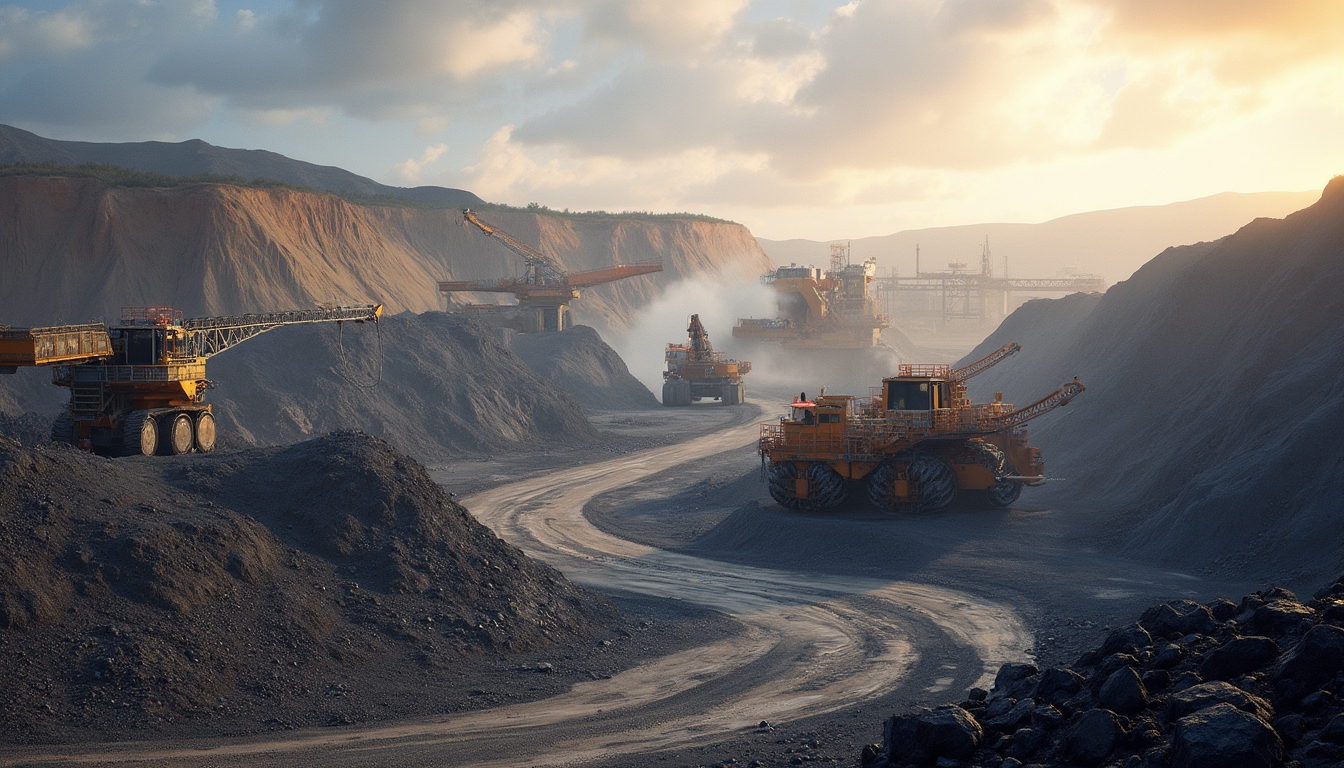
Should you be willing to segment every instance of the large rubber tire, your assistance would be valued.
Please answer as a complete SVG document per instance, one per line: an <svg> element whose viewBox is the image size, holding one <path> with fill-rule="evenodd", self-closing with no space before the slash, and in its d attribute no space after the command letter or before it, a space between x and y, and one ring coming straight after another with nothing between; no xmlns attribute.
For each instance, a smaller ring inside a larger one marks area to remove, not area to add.
<svg viewBox="0 0 1344 768"><path fill-rule="evenodd" d="M663 390L663 405L671 407L679 407L691 405L692 399L690 395L690 383L683 380L665 382Z"/></svg>
<svg viewBox="0 0 1344 768"><path fill-rule="evenodd" d="M830 465L815 461L806 469L809 486L809 499L801 500L800 507L812 511L829 511L844 503L848 498L849 490L844 478Z"/></svg>
<svg viewBox="0 0 1344 768"><path fill-rule="evenodd" d="M957 478L954 470L946 461L930 453L917 453L911 461L908 470L915 510L919 512L936 512L947 508L955 500L958 488Z"/></svg>
<svg viewBox="0 0 1344 768"><path fill-rule="evenodd" d="M986 491L986 498L990 506L1001 509L1009 507L1019 499L1024 484L1019 481L1013 481L1005 479L1000 479L993 488Z"/></svg>
<svg viewBox="0 0 1344 768"><path fill-rule="evenodd" d="M194 446L194 440L192 420L190 414L180 412L160 417L160 448L168 455L182 455L190 452Z"/></svg>
<svg viewBox="0 0 1344 768"><path fill-rule="evenodd" d="M195 422L195 447L198 452L205 453L214 452L216 445L216 423L212 414L208 411L202 411L197 416Z"/></svg>
<svg viewBox="0 0 1344 768"><path fill-rule="evenodd" d="M738 385L727 384L722 386L720 401L722 405L728 406L741 404L738 398Z"/></svg>
<svg viewBox="0 0 1344 768"><path fill-rule="evenodd" d="M911 502L899 499L892 492L894 483L901 478L901 468L893 462L885 462L876 468L869 474L867 483L869 499L876 507L888 512L898 513L911 511L914 506Z"/></svg>
<svg viewBox="0 0 1344 768"><path fill-rule="evenodd" d="M70 412L64 412L57 416L53 423L51 433L51 438L53 442L72 444L75 442L75 424Z"/></svg>
<svg viewBox="0 0 1344 768"><path fill-rule="evenodd" d="M158 426L155 419L146 411L136 411L129 414L122 424L122 448L120 452L124 455L138 455L153 456L157 450L159 441Z"/></svg>
<svg viewBox="0 0 1344 768"><path fill-rule="evenodd" d="M781 506L792 509L799 509L801 500L796 497L796 482L798 475L797 469L790 461L771 465L767 471L767 485L770 496Z"/></svg>

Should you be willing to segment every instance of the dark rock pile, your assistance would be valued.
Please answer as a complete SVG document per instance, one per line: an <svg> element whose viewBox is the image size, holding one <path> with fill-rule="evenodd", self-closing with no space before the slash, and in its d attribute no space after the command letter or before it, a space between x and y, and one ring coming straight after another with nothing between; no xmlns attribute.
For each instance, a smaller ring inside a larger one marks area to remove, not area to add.
<svg viewBox="0 0 1344 768"><path fill-rule="evenodd" d="M1181 599L1149 608L1136 623L1112 631L1100 647L1083 655L1071 668L1038 669L1032 664L1006 664L999 670L992 690L971 689L965 702L888 718L881 743L863 748L863 768L918 766L1006 768L1035 765L1128 768L1258 768L1283 765L1310 768L1344 765L1344 577L1305 603L1282 587L1246 595L1239 604L1221 598L1206 605Z"/></svg>

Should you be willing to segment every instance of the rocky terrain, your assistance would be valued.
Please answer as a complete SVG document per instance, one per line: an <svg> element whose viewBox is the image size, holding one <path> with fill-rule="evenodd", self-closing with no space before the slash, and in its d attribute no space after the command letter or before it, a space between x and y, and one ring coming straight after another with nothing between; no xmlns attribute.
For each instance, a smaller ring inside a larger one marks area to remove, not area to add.
<svg viewBox="0 0 1344 768"><path fill-rule="evenodd" d="M281 328L252 339L209 360L208 376L217 386L210 394L225 448L292 443L339 429L358 429L386 439L401 450L429 460L444 457L596 444L600 437L584 412L656 407L657 399L627 371L621 359L591 328L581 327L542 336L512 335L507 347L499 333L474 318L430 312L386 317L377 325L312 325ZM51 385L49 370L26 369L0 379L0 413L11 418L0 422L0 435L16 436L20 418L30 434L37 422L49 422L68 399L68 390Z"/></svg>
<svg viewBox="0 0 1344 768"><path fill-rule="evenodd" d="M631 374L625 363L615 351L605 344L595 330L586 326L575 326L562 332L547 334L518 334L510 336L509 349L521 358L536 373L572 395L587 409L595 411L612 410L632 410L657 407L660 403L653 393Z"/></svg>
<svg viewBox="0 0 1344 768"><path fill-rule="evenodd" d="M882 742L863 749L863 768L880 768L927 765L1008 768L1024 766L1114 766L1118 768L1266 768L1286 764L1309 768L1339 765L1344 758L1344 579L1340 579L1304 603L1288 590L1276 587L1247 595L1238 603L1219 598L1206 605L1183 599L1151 607L1136 622L1112 631L1101 646L1083 655L1071 666L1039 670L1032 664L1004 664L991 690L972 689L962 703L890 717L884 725Z"/></svg>
<svg viewBox="0 0 1344 768"><path fill-rule="evenodd" d="M106 460L63 446L27 447L0 437L0 650L1 740L42 742L77 741L122 735L236 733L460 710L559 692L575 681L611 673L633 656L678 642L677 628L623 621L614 607L501 541L432 481L421 466L379 440L359 433L337 433L289 447L153 460Z"/></svg>
<svg viewBox="0 0 1344 768"><path fill-rule="evenodd" d="M1259 219L1220 241L1169 249L1101 297L1078 296L1026 304L966 359L974 359L1010 340L1023 343L1023 352L972 381L971 394L980 401L1002 391L1007 401L1028 404L1076 374L1089 390L1068 406L1032 424L1033 442L1043 446L1049 474L1069 479L1042 489L1042 499L1100 517L1095 528L1110 546L1191 569L1210 568L1256 579L1321 579L1339 568L1338 514L1343 493L1344 405L1338 373L1344 366L1344 295L1336 289L1344 280L1344 179L1337 177L1315 205L1280 220Z"/></svg>
<svg viewBox="0 0 1344 768"><path fill-rule="evenodd" d="M439 280L495 279L519 274L518 260L506 249L463 221L459 210L389 205L356 205L331 194L206 183L165 189L113 187L93 178L12 176L0 178L0 246L7 278L0 286L5 323L19 326L118 318L123 305L173 306L189 316L210 316L308 307L319 301L382 302L390 312L440 310L446 305L435 284ZM553 214L542 211L489 210L481 218L560 260L569 270L602 269L615 263L661 258L666 270L586 290L573 307L578 319L603 331L628 326L635 312L668 285L693 275L753 279L771 264L744 226L700 218L642 218Z"/></svg>

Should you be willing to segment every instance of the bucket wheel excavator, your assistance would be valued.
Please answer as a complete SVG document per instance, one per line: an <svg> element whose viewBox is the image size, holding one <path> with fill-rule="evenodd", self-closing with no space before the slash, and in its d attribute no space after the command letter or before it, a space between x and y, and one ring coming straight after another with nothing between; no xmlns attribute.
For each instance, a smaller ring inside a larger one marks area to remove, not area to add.
<svg viewBox="0 0 1344 768"><path fill-rule="evenodd" d="M259 334L286 325L326 322L378 322L384 308L381 304L337 307L235 316L182 319L181 312L165 307L123 308L120 324L110 327L103 323L25 328L0 327L0 373L15 373L18 367L52 366L54 384L71 389L69 405L53 424L52 439L102 454L118 456L212 452L216 444L216 427L211 405L204 402L205 391L215 386L206 376L206 360Z"/></svg>
<svg viewBox="0 0 1344 768"><path fill-rule="evenodd" d="M580 289L599 285L630 277L663 271L662 259L619 264L603 269L570 274L558 260L522 242L500 229L484 222L469 208L462 211L464 223L472 224L488 236L498 241L522 260L524 265L523 276L490 281L442 281L437 284L442 293L475 292L508 293L517 297L518 306L491 304L468 304L463 306L465 311L483 314L513 314L506 323L517 331L525 333L562 331L571 326L569 304L580 297Z"/></svg>
<svg viewBox="0 0 1344 768"><path fill-rule="evenodd" d="M897 376L884 379L882 388L865 401L849 395L822 395L811 401L803 394L792 402L790 413L775 424L762 425L758 447L770 496L783 507L813 511L831 510L848 499L853 486L865 483L871 503L891 512L931 512L947 508L962 494L996 508L1006 508L1017 500L1023 487L1038 485L1046 480L1040 450L1030 446L1024 424L1070 402L1086 388L1076 378L1031 405L1018 409L997 397L990 403L974 404L968 399L966 381L1021 350L1018 344L1008 344L977 362L956 370L946 365L899 365Z"/></svg>

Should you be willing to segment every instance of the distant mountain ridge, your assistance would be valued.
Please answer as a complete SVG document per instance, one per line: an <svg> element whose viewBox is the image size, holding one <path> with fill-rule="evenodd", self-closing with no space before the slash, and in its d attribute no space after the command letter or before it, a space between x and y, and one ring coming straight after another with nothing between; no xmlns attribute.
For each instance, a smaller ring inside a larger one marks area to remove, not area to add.
<svg viewBox="0 0 1344 768"><path fill-rule="evenodd" d="M917 245L920 250L920 271L944 271L952 261L964 262L978 272L982 245L988 236L996 273L1002 275L1003 258L1007 256L1010 277L1053 277L1067 269L1102 275L1110 283L1128 278L1152 257L1171 246L1215 240L1232 233L1256 218L1280 218L1312 204L1321 196L1318 190L1299 192L1223 193L1193 200L1153 206L1140 206L1078 213L1039 223L988 223L906 230L888 235L851 239L851 259L877 258L880 266L898 270L902 276L914 275ZM845 242L844 238L826 241L758 239L758 243L775 262L825 265L829 258L829 242Z"/></svg>
<svg viewBox="0 0 1344 768"><path fill-rule="evenodd" d="M108 163L137 170L180 176L203 174L234 175L246 178L267 178L316 189L364 195L382 195L447 206L480 205L485 202L471 191L435 186L405 188L386 185L334 166L324 166L293 159L271 151L224 148L196 139L176 143L152 141L142 142L104 143L52 140L12 126L0 124L0 164L20 162L74 164L87 162Z"/></svg>

